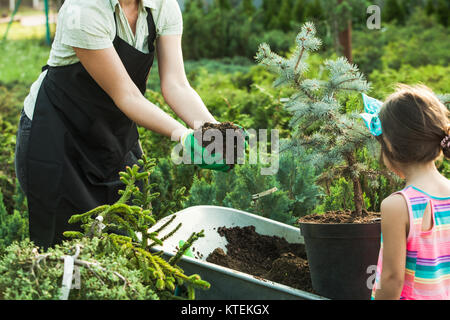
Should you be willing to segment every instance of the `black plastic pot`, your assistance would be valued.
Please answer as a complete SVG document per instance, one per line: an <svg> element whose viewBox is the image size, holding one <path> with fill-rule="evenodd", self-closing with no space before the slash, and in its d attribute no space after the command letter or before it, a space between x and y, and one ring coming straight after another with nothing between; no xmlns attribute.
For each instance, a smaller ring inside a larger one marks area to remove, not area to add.
<svg viewBox="0 0 450 320"><path fill-rule="evenodd" d="M377 222L372 224L334 224L300 223L301 232L304 237L313 288L317 294L331 299L352 300L369 300L371 295L370 278L374 273L373 268L368 268L377 264L380 245L381 224Z"/></svg>

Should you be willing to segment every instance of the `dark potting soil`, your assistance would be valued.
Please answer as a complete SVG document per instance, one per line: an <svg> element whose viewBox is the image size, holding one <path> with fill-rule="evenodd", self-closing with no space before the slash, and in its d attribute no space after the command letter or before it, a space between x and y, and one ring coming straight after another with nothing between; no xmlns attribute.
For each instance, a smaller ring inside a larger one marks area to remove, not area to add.
<svg viewBox="0 0 450 320"><path fill-rule="evenodd" d="M201 144L204 148L215 141L214 135L212 136L211 141L205 141L204 136L207 130L214 129L218 129L221 133L223 138L222 142L223 150L215 150L216 152L220 152L223 156L225 160L227 160L227 130L234 130L235 137L233 141L234 144L233 149L233 158L230 154L230 159L226 162L227 164L231 162L232 159L232 164L229 164L231 168L237 163L238 157L238 139L242 139L242 145L244 145L244 141L245 137L242 129L231 122L224 122L222 123L206 123L200 128L196 130L197 133L200 129L202 132L202 139Z"/></svg>
<svg viewBox="0 0 450 320"><path fill-rule="evenodd" d="M308 263L306 256L305 246L301 244L288 243L285 239L277 236L267 236L256 233L254 225L253 226L241 227L228 228L222 227L218 228L218 233L226 238L228 242L227 247L227 254L220 248L215 249L207 258L206 261L225 267L246 273L252 275L256 278L263 280L269 280L312 293L313 292Z"/></svg>
<svg viewBox="0 0 450 320"><path fill-rule="evenodd" d="M376 223L380 222L381 214L376 212L368 212L363 209L363 215L361 216L354 215L351 210L345 211L330 211L323 214L313 214L305 216L299 219L298 222L323 223L331 223L335 224L344 223L353 223L357 224Z"/></svg>

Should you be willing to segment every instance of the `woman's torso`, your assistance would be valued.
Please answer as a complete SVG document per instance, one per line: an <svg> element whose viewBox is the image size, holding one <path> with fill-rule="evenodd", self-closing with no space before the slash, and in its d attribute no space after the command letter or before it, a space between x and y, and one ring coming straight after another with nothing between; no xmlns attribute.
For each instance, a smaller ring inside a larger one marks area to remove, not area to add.
<svg viewBox="0 0 450 320"><path fill-rule="evenodd" d="M141 52L148 53L148 38L149 32L147 22L147 13L146 8L151 8L155 24L157 36L182 33L182 19L180 10L176 0L140 0L135 34L132 30L124 12L117 0L69 0L64 3L58 15L58 22L55 37L47 64L54 67L69 65L80 62L72 47L96 50L112 47L116 35ZM43 71L32 86L29 93L24 102L24 110L28 118L32 119L38 93L47 71Z"/></svg>

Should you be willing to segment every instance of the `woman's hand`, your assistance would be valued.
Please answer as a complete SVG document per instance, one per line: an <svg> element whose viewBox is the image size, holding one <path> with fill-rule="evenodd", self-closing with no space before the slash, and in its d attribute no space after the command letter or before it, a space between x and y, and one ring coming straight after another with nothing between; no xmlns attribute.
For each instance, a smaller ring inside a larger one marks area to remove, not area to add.
<svg viewBox="0 0 450 320"><path fill-rule="evenodd" d="M100 50L93 50L74 48L75 51L80 61L87 71L102 89L110 96L117 106L126 116L137 124L150 130L164 135L171 138L175 141L179 141L186 128L155 105L146 99L141 93L128 74L114 47Z"/></svg>
<svg viewBox="0 0 450 320"><path fill-rule="evenodd" d="M207 169L217 171L225 172L230 171L231 167L225 163L225 160L221 154L216 152L214 155L211 155L197 140L194 135L194 130L188 129L182 136L180 141L184 149L189 155L193 163L198 165L201 169ZM197 160L200 163L196 163Z"/></svg>
<svg viewBox="0 0 450 320"><path fill-rule="evenodd" d="M199 96L196 92L190 85L186 77L182 53L181 41L182 35L166 35L158 38L157 43L158 66L161 83L161 90L165 100L175 113L192 128L197 129L205 122L218 123L208 110Z"/></svg>

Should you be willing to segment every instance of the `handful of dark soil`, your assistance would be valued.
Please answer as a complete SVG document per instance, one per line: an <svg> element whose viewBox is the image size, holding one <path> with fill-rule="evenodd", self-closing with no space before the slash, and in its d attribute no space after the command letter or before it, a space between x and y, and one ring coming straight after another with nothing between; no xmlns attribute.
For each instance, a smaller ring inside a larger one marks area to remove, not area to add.
<svg viewBox="0 0 450 320"><path fill-rule="evenodd" d="M227 254L220 248L215 249L207 258L206 261L225 267L252 275L262 280L266 279L308 292L313 292L308 263L306 259L306 253L304 244L297 244L289 243L282 237L261 235L255 232L255 226L227 228L222 227L217 230L221 236L225 236L228 242L227 247Z"/></svg>
<svg viewBox="0 0 450 320"><path fill-rule="evenodd" d="M195 130L194 135L199 142L200 145L205 148L215 141L216 138L214 132L209 132L212 136L211 141L205 141L204 137L207 131L213 129L219 130L221 134L222 138L222 150L214 150L213 154L218 152L222 155L225 160L226 164L230 165L231 169L238 162L238 158L245 156L245 135L243 129L230 122L218 123L220 124L212 123L206 123L199 129ZM202 141L199 141L197 137L199 136L199 130L201 133ZM231 146L227 146L228 140L232 141L233 145ZM230 137L227 140L227 135Z"/></svg>

